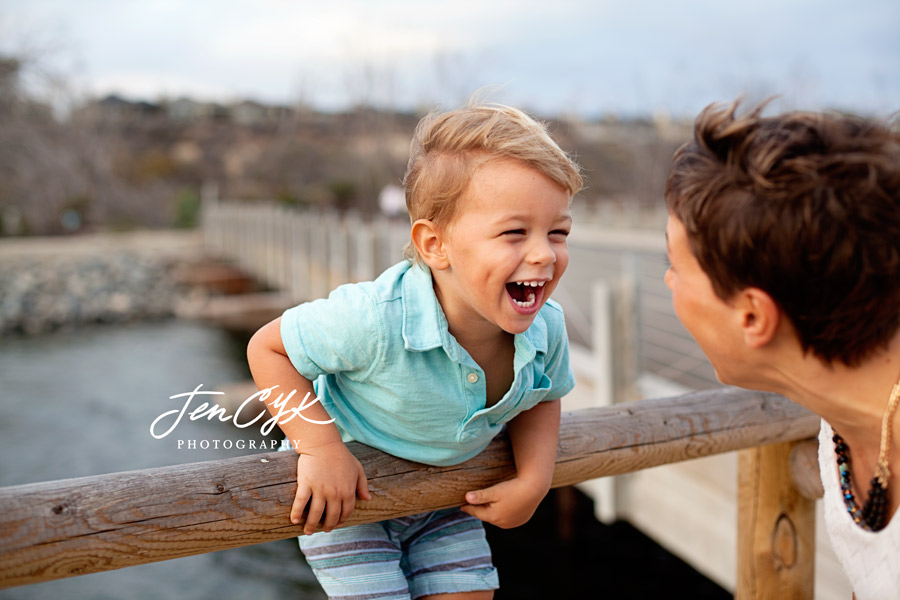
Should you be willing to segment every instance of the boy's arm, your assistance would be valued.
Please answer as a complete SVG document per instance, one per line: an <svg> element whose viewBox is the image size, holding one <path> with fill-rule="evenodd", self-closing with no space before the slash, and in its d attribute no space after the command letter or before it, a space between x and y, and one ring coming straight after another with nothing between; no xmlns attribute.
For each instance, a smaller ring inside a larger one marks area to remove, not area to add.
<svg viewBox="0 0 900 600"><path fill-rule="evenodd" d="M298 524L308 501L309 509L303 533L312 534L323 515L322 529L328 531L342 524L352 513L357 493L361 499L370 500L364 469L343 443L339 432L333 423L323 424L311 423L298 416L291 417L290 409L300 406L305 396L315 397L312 383L298 373L288 357L282 341L280 327L281 319L277 318L257 331L248 344L248 361L253 378L259 389L279 386L276 391L288 395L292 389L298 391L281 410L283 416L279 425L298 453L298 487L290 512L291 521ZM313 421L329 421L330 417L319 402L302 409L299 414ZM274 400L266 406L271 414L278 415L279 409L273 406Z"/></svg>
<svg viewBox="0 0 900 600"><path fill-rule="evenodd" d="M513 450L517 473L515 478L487 488L466 493L466 500L469 504L462 507L463 511L482 520L503 528L517 527L528 521L550 488L555 464L560 422L560 399L543 402L520 414L508 423L507 429Z"/></svg>

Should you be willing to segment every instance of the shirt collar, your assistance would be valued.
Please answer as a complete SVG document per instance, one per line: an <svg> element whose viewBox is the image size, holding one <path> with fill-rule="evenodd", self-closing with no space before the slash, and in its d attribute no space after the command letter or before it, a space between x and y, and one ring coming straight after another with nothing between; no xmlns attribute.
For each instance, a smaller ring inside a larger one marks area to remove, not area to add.
<svg viewBox="0 0 900 600"><path fill-rule="evenodd" d="M434 292L431 272L429 268L411 264L402 277L402 295L401 299L403 319L402 332L405 348L410 351L427 351L443 346L450 357L459 361L461 346L452 339L447 320ZM543 309L535 318L532 324L525 332L515 335L515 370L519 369L520 365L532 361L538 352L546 354L548 348L547 325L541 313Z"/></svg>
<svg viewBox="0 0 900 600"><path fill-rule="evenodd" d="M434 292L430 268L412 263L403 275L401 300L403 317L402 332L405 348L411 351L425 351L444 346L449 347L449 330L447 321Z"/></svg>

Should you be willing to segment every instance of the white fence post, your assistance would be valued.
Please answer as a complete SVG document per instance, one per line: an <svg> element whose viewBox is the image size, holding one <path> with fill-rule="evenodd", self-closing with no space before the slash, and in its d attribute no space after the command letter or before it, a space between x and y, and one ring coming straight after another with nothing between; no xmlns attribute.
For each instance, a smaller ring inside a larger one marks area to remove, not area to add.
<svg viewBox="0 0 900 600"><path fill-rule="evenodd" d="M345 223L339 214L330 214L328 221L328 250L327 263L329 276L328 283L329 291L349 281L348 264L348 238Z"/></svg>
<svg viewBox="0 0 900 600"><path fill-rule="evenodd" d="M290 217L293 212L283 205L279 207L277 221L277 225L279 232L279 239L278 250L279 260L277 281L279 290L288 291L290 288L290 281L291 265L293 258L291 253L292 243L292 232L290 228Z"/></svg>
<svg viewBox="0 0 900 600"><path fill-rule="evenodd" d="M367 223L362 223L353 234L355 242L355 270L353 274L357 281L367 281L372 280L377 276L376 268L374 224L372 221Z"/></svg>
<svg viewBox="0 0 900 600"><path fill-rule="evenodd" d="M201 224L204 247L206 252L213 255L222 254L222 220L221 207L218 196L218 187L214 182L208 181L203 184L201 191Z"/></svg>
<svg viewBox="0 0 900 600"><path fill-rule="evenodd" d="M592 319L593 323L592 338L594 372L594 406L604 407L629 401L636 397L636 362L633 357L634 352L633 317L634 288L633 279L626 274L621 280L614 282L599 280L594 283L591 290ZM607 477L580 484L595 498L595 515L601 522L610 523L618 517L617 499L619 492L620 481L618 477Z"/></svg>
<svg viewBox="0 0 900 600"><path fill-rule="evenodd" d="M592 340L595 373L594 382L594 402L597 407L611 406L614 402L615 391L613 366L615 350L613 336L613 298L612 288L609 283L601 280L594 282L591 291L593 325ZM607 477L587 482L595 501L595 514L598 520L608 524L616 519L617 512L615 499L616 493L616 481L614 477Z"/></svg>
<svg viewBox="0 0 900 600"><path fill-rule="evenodd" d="M311 216L310 230L311 236L310 268L311 274L310 299L322 298L328 295L328 259L327 255L328 249L328 223L322 211L316 210Z"/></svg>
<svg viewBox="0 0 900 600"><path fill-rule="evenodd" d="M293 240L290 251L293 256L290 291L293 299L297 301L305 300L310 297L310 252L309 213L305 211L293 214L290 220L292 224Z"/></svg>
<svg viewBox="0 0 900 600"><path fill-rule="evenodd" d="M278 268L278 238L277 215L277 209L274 203L268 202L263 208L261 212L265 223L264 233L262 241L265 249L265 278L268 287L273 288L278 286L277 278Z"/></svg>

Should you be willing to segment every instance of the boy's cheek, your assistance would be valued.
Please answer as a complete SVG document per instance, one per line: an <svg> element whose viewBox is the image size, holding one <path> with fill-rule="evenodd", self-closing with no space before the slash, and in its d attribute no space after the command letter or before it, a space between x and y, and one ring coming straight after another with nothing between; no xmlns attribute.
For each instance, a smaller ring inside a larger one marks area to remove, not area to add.
<svg viewBox="0 0 900 600"><path fill-rule="evenodd" d="M557 259L555 272L554 279L558 281L566 271L568 267L569 263L569 259L567 254L561 256L558 255Z"/></svg>

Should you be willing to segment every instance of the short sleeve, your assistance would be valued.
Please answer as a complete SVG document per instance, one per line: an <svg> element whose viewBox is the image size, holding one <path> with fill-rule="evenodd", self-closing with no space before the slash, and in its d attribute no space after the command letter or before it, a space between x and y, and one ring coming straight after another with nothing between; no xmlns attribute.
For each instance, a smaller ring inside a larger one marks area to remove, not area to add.
<svg viewBox="0 0 900 600"><path fill-rule="evenodd" d="M568 338L566 330L563 310L557 303L548 300L545 306L549 307L544 312L544 318L547 325L547 352L544 363L544 374L551 380L551 386L545 398L547 400L553 400L561 398L571 391L575 385L575 376L570 362Z"/></svg>
<svg viewBox="0 0 900 600"><path fill-rule="evenodd" d="M383 328L373 298L361 284L348 284L336 288L327 299L320 299L297 306L286 311L282 316L281 329L282 342L292 363L299 373L311 381L323 374L343 373L354 379L363 379L377 364L384 342Z"/></svg>

